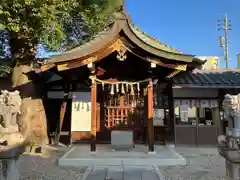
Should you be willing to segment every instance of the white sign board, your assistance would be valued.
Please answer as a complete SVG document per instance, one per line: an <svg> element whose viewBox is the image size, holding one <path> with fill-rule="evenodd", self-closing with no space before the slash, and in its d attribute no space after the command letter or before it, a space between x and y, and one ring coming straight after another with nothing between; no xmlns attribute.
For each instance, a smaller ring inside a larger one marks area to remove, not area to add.
<svg viewBox="0 0 240 180"><path fill-rule="evenodd" d="M180 108L180 117L182 122L188 122L188 105L182 105Z"/></svg>
<svg viewBox="0 0 240 180"><path fill-rule="evenodd" d="M90 92L73 92L72 108L71 127L71 131L91 131L91 96Z"/></svg>
<svg viewBox="0 0 240 180"><path fill-rule="evenodd" d="M153 112L154 112L153 115L153 122L154 126L163 126L164 124L164 109L154 109Z"/></svg>

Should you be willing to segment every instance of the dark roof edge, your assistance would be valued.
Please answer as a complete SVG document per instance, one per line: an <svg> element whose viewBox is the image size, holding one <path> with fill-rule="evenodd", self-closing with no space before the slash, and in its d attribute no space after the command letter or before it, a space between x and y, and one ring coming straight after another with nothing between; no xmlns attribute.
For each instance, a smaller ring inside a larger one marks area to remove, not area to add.
<svg viewBox="0 0 240 180"><path fill-rule="evenodd" d="M193 62L198 64L201 65L205 64L207 61L208 60L202 60L198 58L195 56L194 55Z"/></svg>
<svg viewBox="0 0 240 180"><path fill-rule="evenodd" d="M238 86L234 85L217 85L219 84L213 85L207 85L209 84L203 85L199 85L183 84L173 84L173 88L175 89L188 88L204 88L202 89L207 88L214 88L212 89L217 88L215 89L220 88L226 89L229 88L240 88L240 86L236 85Z"/></svg>

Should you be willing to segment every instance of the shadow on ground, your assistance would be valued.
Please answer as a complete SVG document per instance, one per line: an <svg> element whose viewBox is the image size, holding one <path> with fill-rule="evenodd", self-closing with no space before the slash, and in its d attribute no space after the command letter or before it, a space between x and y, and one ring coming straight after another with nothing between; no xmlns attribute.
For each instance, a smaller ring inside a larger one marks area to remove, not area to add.
<svg viewBox="0 0 240 180"><path fill-rule="evenodd" d="M86 168L84 168L62 167L58 166L57 161L59 157L66 153L68 149L66 148L46 148L41 154L27 153L24 154L19 158L18 163L20 174L20 179L23 180L81 180L84 173Z"/></svg>

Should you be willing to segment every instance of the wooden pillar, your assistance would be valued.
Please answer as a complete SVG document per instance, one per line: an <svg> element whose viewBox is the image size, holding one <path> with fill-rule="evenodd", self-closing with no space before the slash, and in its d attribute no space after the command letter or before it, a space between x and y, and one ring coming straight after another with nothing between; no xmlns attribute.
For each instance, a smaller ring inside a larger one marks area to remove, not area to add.
<svg viewBox="0 0 240 180"><path fill-rule="evenodd" d="M149 80L148 89L147 87L148 93L147 103L148 105L148 138L149 152L154 152L154 133L153 116L153 85L151 77Z"/></svg>
<svg viewBox="0 0 240 180"><path fill-rule="evenodd" d="M148 143L148 138L149 140L148 135L148 91L147 87L143 89L144 97L144 143L147 147Z"/></svg>
<svg viewBox="0 0 240 180"><path fill-rule="evenodd" d="M61 106L60 112L59 121L57 129L57 131L55 139L55 143L58 144L59 144L59 140L61 135L62 127L64 122L65 112L66 114L67 102L69 97L67 96L69 96L70 86L69 84L64 84L64 88L63 86L64 91L64 95L63 100Z"/></svg>
<svg viewBox="0 0 240 180"><path fill-rule="evenodd" d="M91 152L95 152L96 150L96 138L97 122L97 86L96 81L94 75L92 79L91 92L91 144L90 148Z"/></svg>
<svg viewBox="0 0 240 180"><path fill-rule="evenodd" d="M167 124L169 128L168 130L167 137L168 144L175 144L175 114L174 116L175 112L174 113L175 109L174 104L173 91L172 86L172 82L173 81L169 82L167 86L168 94L168 101L169 117L168 122Z"/></svg>

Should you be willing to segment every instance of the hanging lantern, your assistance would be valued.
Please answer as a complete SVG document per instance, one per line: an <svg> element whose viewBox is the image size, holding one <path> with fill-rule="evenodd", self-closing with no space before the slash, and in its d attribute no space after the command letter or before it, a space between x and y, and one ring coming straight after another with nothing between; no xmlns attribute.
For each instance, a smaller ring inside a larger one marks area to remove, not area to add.
<svg viewBox="0 0 240 180"><path fill-rule="evenodd" d="M121 93L124 94L125 94L124 85L125 84L122 84L121 89Z"/></svg>
<svg viewBox="0 0 240 180"><path fill-rule="evenodd" d="M130 95L134 96L134 91L133 84L130 85L131 88Z"/></svg>
<svg viewBox="0 0 240 180"><path fill-rule="evenodd" d="M114 85L112 83L111 87L111 91L110 94L113 95L114 95Z"/></svg>
<svg viewBox="0 0 240 180"><path fill-rule="evenodd" d="M119 84L116 84L116 92L119 92Z"/></svg>

